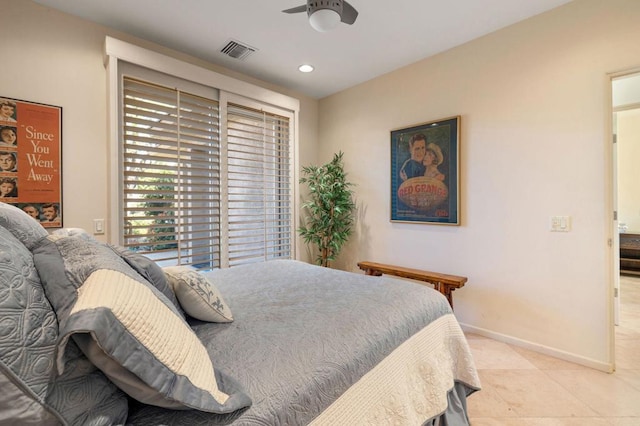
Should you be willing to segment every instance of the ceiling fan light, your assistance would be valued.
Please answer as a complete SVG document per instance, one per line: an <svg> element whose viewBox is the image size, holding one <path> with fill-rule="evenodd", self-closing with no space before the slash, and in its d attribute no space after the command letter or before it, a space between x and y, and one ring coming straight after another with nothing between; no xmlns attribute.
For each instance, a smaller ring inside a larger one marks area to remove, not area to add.
<svg viewBox="0 0 640 426"><path fill-rule="evenodd" d="M310 14L309 19L310 24L317 32L325 32L330 30L336 27L340 22L340 15L336 11L329 9L320 9Z"/></svg>

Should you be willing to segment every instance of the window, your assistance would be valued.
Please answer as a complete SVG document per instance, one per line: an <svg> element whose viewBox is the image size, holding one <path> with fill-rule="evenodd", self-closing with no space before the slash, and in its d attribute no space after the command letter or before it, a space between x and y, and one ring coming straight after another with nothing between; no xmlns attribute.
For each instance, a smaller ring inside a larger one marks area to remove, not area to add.
<svg viewBox="0 0 640 426"><path fill-rule="evenodd" d="M230 102L213 99L123 74L122 79L120 148L121 228L120 240L124 246L152 258L161 266L192 265L200 269L208 269L293 256L293 197L290 122L292 117L272 112L267 106L258 109L255 102ZM224 96L236 100L242 97Z"/></svg>
<svg viewBox="0 0 640 426"><path fill-rule="evenodd" d="M204 268L220 267L220 173L219 148L220 142L218 102L149 83L125 77L123 81L123 177L123 238L125 247L148 255L162 265L188 264Z"/></svg>
<svg viewBox="0 0 640 426"><path fill-rule="evenodd" d="M152 51L106 36L105 54L108 79L110 172L108 239L151 257L162 265L193 265L201 269L224 267L279 258L293 258L295 254L295 230L297 223L295 196L297 184L295 180L297 125L300 103L297 99Z"/></svg>
<svg viewBox="0 0 640 426"><path fill-rule="evenodd" d="M229 266L256 261L290 257L292 252L292 217L290 173L291 167L289 155L289 122L287 118L231 103L227 106L227 128L228 196Z"/></svg>

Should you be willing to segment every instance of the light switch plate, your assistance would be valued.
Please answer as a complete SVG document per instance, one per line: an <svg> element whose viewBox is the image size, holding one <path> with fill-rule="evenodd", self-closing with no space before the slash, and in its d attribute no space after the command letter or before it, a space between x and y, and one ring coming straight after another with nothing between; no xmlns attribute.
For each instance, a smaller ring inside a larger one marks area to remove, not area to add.
<svg viewBox="0 0 640 426"><path fill-rule="evenodd" d="M101 235L105 233L104 224L105 224L104 219L94 219L94 235Z"/></svg>
<svg viewBox="0 0 640 426"><path fill-rule="evenodd" d="M550 223L550 230L553 232L569 232L571 229L571 216L552 216Z"/></svg>

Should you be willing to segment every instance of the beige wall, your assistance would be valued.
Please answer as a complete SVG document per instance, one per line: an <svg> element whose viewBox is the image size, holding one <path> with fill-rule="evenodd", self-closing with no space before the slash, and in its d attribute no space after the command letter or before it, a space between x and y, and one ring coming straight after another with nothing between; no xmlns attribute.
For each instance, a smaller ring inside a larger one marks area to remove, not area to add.
<svg viewBox="0 0 640 426"><path fill-rule="evenodd" d="M268 84L106 28L23 0L0 0L1 17L0 38L2 42L3 68L0 79L0 95L13 98L55 105L63 107L63 208L65 226L92 229L94 218L107 218L107 76L103 61L105 35L109 35L262 87L300 99L299 157L302 165L316 161L317 115L318 101L280 87Z"/></svg>
<svg viewBox="0 0 640 426"><path fill-rule="evenodd" d="M337 265L352 270L357 260L368 259L469 276L468 286L455 292L456 315L468 328L602 368L609 364L610 311L610 251L607 247L611 169L607 151L609 87L607 73L640 66L640 3L636 0L577 0L565 6L317 102L312 99L237 74L26 1L0 0L3 22L0 28L3 58L10 58L0 78L0 95L63 106L64 225L91 228L93 219L107 216L106 74L102 61L104 37L110 35L300 99L300 163L304 165L330 159L333 152L344 150L347 169L357 188L359 215L357 231ZM462 115L461 175L462 223L459 227L389 223L389 130L454 115ZM574 227L570 233L551 233L548 229L551 215L571 215Z"/></svg>
<svg viewBox="0 0 640 426"><path fill-rule="evenodd" d="M324 99L320 103L320 162L340 149L345 152L346 169L357 186L357 203L360 207L357 233L338 264L353 271L356 262L364 259L468 276L467 286L453 293L457 318L470 329L604 369L610 364L611 314L611 252L607 244L613 228L608 226L612 170L608 147L610 91L607 73L640 66L640 2L636 0L577 0L569 4ZM455 115L462 116L461 165L461 227L390 223L390 130ZM549 232L550 216L569 215L574 222L570 233Z"/></svg>
<svg viewBox="0 0 640 426"><path fill-rule="evenodd" d="M627 232L640 234L640 167L638 167L640 160L640 108L617 112L618 160L618 202L619 222L627 225Z"/></svg>

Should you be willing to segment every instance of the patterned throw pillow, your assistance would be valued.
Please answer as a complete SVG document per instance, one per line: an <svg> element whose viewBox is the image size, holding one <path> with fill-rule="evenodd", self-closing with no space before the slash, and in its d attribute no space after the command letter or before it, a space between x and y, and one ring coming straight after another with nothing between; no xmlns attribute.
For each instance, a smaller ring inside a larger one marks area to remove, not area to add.
<svg viewBox="0 0 640 426"><path fill-rule="evenodd" d="M55 347L58 337L58 326L56 316L43 290L29 250L6 229L0 225L0 389L0 424L32 424L45 425L62 423L76 425L88 424L105 425L121 423L126 420L128 409L127 397L120 391L73 345L69 349L71 355L64 375L57 377L54 370L55 362Z"/></svg>
<svg viewBox="0 0 640 426"><path fill-rule="evenodd" d="M166 267L162 269L175 293L182 307L187 313L193 317L204 321L215 322L232 322L233 318L232 314L217 288L203 275L196 270L186 266L176 266L172 267Z"/></svg>
<svg viewBox="0 0 640 426"><path fill-rule="evenodd" d="M44 227L33 218L15 206L0 202L0 225L8 230L26 247L30 249L34 246L36 242L48 235Z"/></svg>
<svg viewBox="0 0 640 426"><path fill-rule="evenodd" d="M45 399L49 389L48 383L53 371L55 344L58 334L56 317L40 286L40 282L30 252L4 228L0 226L0 376L3 390L0 394L0 424L17 423L50 423L56 420L55 414L46 407Z"/></svg>
<svg viewBox="0 0 640 426"><path fill-rule="evenodd" d="M169 301L152 285L143 278L109 247L97 241L72 236L59 238L51 236L41 241L34 249L34 260L47 295L58 317L61 338L57 346L58 353L57 366L62 373L68 357L67 346L74 340L90 360L124 391L141 402L176 409L194 408L203 411L218 413L228 413L250 406L251 400L237 388L227 388L227 378L214 368L207 350L186 322L177 314Z"/></svg>

